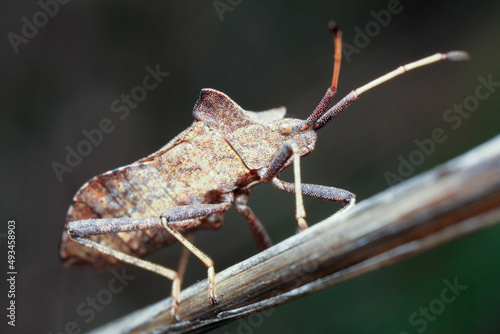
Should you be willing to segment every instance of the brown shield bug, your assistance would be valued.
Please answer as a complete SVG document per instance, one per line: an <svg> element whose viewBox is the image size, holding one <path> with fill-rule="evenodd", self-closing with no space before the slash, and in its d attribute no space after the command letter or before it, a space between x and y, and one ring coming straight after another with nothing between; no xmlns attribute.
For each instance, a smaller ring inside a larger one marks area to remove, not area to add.
<svg viewBox="0 0 500 334"><path fill-rule="evenodd" d="M217 303L214 264L212 259L195 247L185 235L199 228L217 229L221 226L223 213L233 204L248 223L259 249L264 250L272 244L266 231L246 203L251 189L261 183L271 183L277 188L296 194L296 217L300 231L307 227L302 199L303 195L347 204L343 210L354 206L356 196L351 192L333 187L300 183L300 158L313 151L317 136L316 131L320 129L366 91L409 70L446 59L455 61L468 59L468 54L462 51L439 53L398 68L351 92L332 107L329 106L336 92L341 60L341 32L334 23L329 25L334 37L334 67L332 83L317 107L306 120L284 118L286 109L280 108L259 112L246 111L224 94L212 89L203 89L194 107L194 123L158 151L132 164L112 170L91 179L78 190L68 211L60 251L60 255L67 265L88 266L98 269L112 269L127 262L159 274L173 281L171 294L174 301L171 310L172 317L177 320L176 309L180 301L181 267L178 272L142 259L153 252L176 241L180 242L208 267L209 299L211 303ZM294 164L294 183L279 180L279 171Z"/></svg>

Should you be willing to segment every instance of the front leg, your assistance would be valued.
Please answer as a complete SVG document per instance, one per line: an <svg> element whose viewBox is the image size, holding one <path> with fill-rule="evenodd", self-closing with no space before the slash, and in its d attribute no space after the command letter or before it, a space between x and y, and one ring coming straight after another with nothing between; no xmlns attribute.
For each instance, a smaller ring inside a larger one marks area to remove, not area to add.
<svg viewBox="0 0 500 334"><path fill-rule="evenodd" d="M300 161L300 157L298 145L294 142L287 142L281 148L271 162L267 169L262 169L260 174L261 178L264 182L272 181L273 185L279 189L284 190L288 192L295 193L296 201L296 218L298 222L299 230L305 230L308 226L305 220L306 215L303 203L302 195L349 204L336 213L342 212L352 207L355 203L356 198L354 194L348 191L342 189L320 185L304 184L301 183ZM282 181L277 176L292 156L293 156L294 172L294 183L290 183Z"/></svg>
<svg viewBox="0 0 500 334"><path fill-rule="evenodd" d="M296 193L296 217L300 231L308 227L307 223L305 219L306 215L303 203L301 185L300 160L299 147L296 142L292 141L290 142L286 142L280 149L270 163L269 167L260 171L259 175L264 182L269 182L269 180L276 178L280 170L282 170L290 158L293 157L295 185Z"/></svg>
<svg viewBox="0 0 500 334"><path fill-rule="evenodd" d="M343 189L328 186L309 184L303 183L305 184L301 184L301 189L302 195L321 199L331 201L342 203L347 205L337 212L336 214L347 210L356 204L356 198L355 194ZM296 193L296 189L295 184L287 182L281 180L277 177L272 179L272 183L276 188L292 193Z"/></svg>

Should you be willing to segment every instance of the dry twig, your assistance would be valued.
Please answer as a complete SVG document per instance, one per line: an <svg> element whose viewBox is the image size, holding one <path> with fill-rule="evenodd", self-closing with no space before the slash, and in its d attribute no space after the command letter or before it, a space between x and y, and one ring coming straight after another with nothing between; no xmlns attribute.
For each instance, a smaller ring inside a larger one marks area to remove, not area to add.
<svg viewBox="0 0 500 334"><path fill-rule="evenodd" d="M500 223L500 135L487 143L437 168L402 183L360 203L350 211L329 218L240 263L217 274L216 279L220 303L212 307L207 296L208 285L206 280L190 287L182 292L179 312L182 322L172 325L169 310L171 302L169 298L131 314L94 331L93 333L134 333L147 332L192 333L203 332L234 320L293 300L416 254L457 238Z"/></svg>

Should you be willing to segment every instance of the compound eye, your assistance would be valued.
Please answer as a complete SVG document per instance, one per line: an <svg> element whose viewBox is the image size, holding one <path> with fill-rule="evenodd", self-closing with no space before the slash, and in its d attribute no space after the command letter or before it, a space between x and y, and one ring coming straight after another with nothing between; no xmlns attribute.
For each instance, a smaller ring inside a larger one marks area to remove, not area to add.
<svg viewBox="0 0 500 334"><path fill-rule="evenodd" d="M284 120L282 121L280 121L277 127L278 130L281 135L289 135L292 130L292 126L289 121Z"/></svg>

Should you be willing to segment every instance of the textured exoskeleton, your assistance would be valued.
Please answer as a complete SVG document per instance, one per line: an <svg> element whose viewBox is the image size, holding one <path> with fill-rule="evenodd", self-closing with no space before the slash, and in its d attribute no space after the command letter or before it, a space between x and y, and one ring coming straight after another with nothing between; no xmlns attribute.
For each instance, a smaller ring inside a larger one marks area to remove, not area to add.
<svg viewBox="0 0 500 334"><path fill-rule="evenodd" d="M271 242L264 228L246 204L251 188L258 184L271 182L275 187L296 194L296 216L300 231L307 227L302 199L303 195L344 203L346 209L355 204L355 195L345 190L321 185L301 184L299 159L313 151L317 137L316 132L342 111L363 93L381 83L414 68L442 60L461 60L469 58L465 52L457 51L434 55L403 66L353 91L329 109L337 87L341 54L341 35L336 26L332 26L335 47L333 80L331 85L315 110L306 120L285 118L285 108L279 108L261 112L245 111L226 95L213 89L203 89L194 108L194 123L158 151L132 164L96 176L82 186L75 196L68 212L60 250L60 255L67 265L85 265L100 269L111 269L124 263L133 264L160 274L172 280L172 318L177 319L176 310L180 300L180 290L183 268L175 271L142 259L149 254L177 240L198 257L208 267L209 297L211 302L216 303L214 262L208 256L198 249L184 236L199 228L217 229L221 226L223 213L233 204L248 222L259 249L270 247ZM294 163L294 183L279 180L279 172Z"/></svg>

